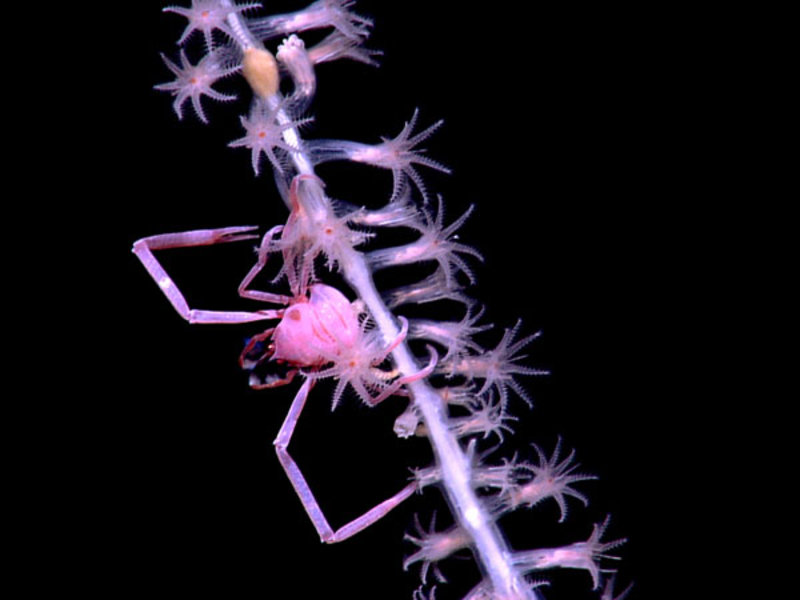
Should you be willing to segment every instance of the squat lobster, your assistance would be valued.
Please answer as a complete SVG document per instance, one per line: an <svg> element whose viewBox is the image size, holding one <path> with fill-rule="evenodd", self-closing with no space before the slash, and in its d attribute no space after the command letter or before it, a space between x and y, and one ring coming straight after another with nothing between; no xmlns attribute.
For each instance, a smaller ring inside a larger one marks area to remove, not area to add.
<svg viewBox="0 0 800 600"><path fill-rule="evenodd" d="M396 494L335 531L330 526L302 473L287 449L306 400L317 379L335 376L339 378L334 395L334 408L348 383L371 406L401 391L403 385L428 376L434 369L437 359L435 350L428 365L416 373L398 377L395 371L384 371L378 367L407 335L408 323L400 316L401 328L394 340L386 345L377 332L370 329L368 319L360 302L351 302L336 288L320 283L312 283L314 255L298 253L297 244L287 245L285 233L297 219L299 181L307 176L298 176L292 182L290 198L293 209L286 227L276 226L265 234L258 250L258 260L239 285L238 292L241 297L281 305L285 308L252 311L212 311L191 309L179 289L154 256L155 250L233 242L257 238L255 225L155 235L134 242L133 251L180 315L190 323L227 324L279 319L280 323L249 339L240 357L240 364L249 370L268 360L289 366L284 376L271 375L262 380L251 374L250 387L261 389L289 384L299 372L306 377L274 442L279 460L323 542L333 543L346 539L377 521L417 490L417 483L412 481ZM268 255L278 250L283 252L284 264L292 296L250 289L250 284L266 264ZM282 240L274 240L280 232Z"/></svg>

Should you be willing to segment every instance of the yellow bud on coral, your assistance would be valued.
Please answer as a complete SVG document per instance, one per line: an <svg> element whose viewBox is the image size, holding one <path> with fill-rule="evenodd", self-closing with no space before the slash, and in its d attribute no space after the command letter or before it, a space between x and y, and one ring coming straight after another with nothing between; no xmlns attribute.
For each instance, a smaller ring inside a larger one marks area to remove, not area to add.
<svg viewBox="0 0 800 600"><path fill-rule="evenodd" d="M264 98L274 95L278 91L279 79L278 65L272 53L262 48L250 48L244 51L244 57L242 65L244 76L257 96Z"/></svg>

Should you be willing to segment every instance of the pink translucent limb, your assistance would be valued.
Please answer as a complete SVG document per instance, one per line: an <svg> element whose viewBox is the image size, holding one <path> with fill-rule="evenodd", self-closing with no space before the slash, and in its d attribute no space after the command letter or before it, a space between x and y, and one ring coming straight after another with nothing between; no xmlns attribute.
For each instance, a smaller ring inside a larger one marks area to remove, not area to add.
<svg viewBox="0 0 800 600"><path fill-rule="evenodd" d="M248 287L252 281L265 266L271 249L272 238L283 229L283 226L276 226L269 230L264 236L258 250L258 256L257 261L239 285L238 291L239 295L245 298L261 301L286 305L291 301L290 297L283 295L256 290L250 290Z"/></svg>
<svg viewBox="0 0 800 600"><path fill-rule="evenodd" d="M322 511L302 473L294 460L287 451L292 435L309 393L314 384L314 379L306 379L294 399L289 412L274 442L278 458L319 535L322 542L333 543L343 541L373 524L417 491L417 483L412 481L396 494L335 531L331 527Z"/></svg>
<svg viewBox="0 0 800 600"><path fill-rule="evenodd" d="M250 232L257 230L257 226L239 226L234 227L163 234L143 238L135 242L132 250L181 317L191 323L213 324L234 323L241 323L278 318L278 311L268 310L254 312L236 311L212 311L191 309L180 290L155 257L153 251L157 250L218 244L257 238L258 236Z"/></svg>

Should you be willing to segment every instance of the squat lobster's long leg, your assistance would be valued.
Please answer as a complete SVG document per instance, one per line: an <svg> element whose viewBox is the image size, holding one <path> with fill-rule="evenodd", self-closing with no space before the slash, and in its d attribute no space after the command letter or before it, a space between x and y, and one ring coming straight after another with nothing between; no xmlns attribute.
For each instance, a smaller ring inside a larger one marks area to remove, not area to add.
<svg viewBox="0 0 800 600"><path fill-rule="evenodd" d="M286 305L290 303L292 298L288 296L261 291L248 289L248 287L256 276L265 266L271 249L272 238L278 233L283 230L283 226L276 226L269 230L264 236L258 250L258 256L257 261L239 285L238 291L239 295L245 298Z"/></svg>
<svg viewBox="0 0 800 600"><path fill-rule="evenodd" d="M373 524L414 493L417 488L417 482L411 482L396 494L334 532L322 511L297 464L287 451L293 432L310 390L314 384L314 379L306 379L294 399L289 412L274 443L278 457L305 509L320 536L321 541L328 543L341 542Z"/></svg>
<svg viewBox="0 0 800 600"><path fill-rule="evenodd" d="M258 238L256 234L249 233L256 230L256 226L240 226L235 227L164 234L142 238L134 243L132 251L139 259L175 309L184 319L191 323L217 324L228 323L240 323L278 318L277 311L267 310L255 312L233 311L211 311L190 309L183 295L155 257L152 251L164 249L209 245Z"/></svg>

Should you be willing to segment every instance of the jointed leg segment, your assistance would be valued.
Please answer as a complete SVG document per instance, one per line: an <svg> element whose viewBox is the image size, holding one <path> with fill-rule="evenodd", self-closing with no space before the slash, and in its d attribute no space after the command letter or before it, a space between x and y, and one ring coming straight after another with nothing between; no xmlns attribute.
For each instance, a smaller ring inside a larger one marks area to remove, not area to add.
<svg viewBox="0 0 800 600"><path fill-rule="evenodd" d="M287 451L297 421L310 391L314 384L314 379L306 379L295 397L288 414L274 443L278 458L298 495L306 511L320 536L321 541L328 543L340 542L368 527L384 516L417 490L417 482L411 482L396 494L335 531L330 526L297 464Z"/></svg>
<svg viewBox="0 0 800 600"><path fill-rule="evenodd" d="M258 256L257 261L239 285L238 292L241 297L261 301L286 305L293 299L288 296L256 290L250 290L249 286L258 273L265 267L271 248L272 240L275 235L283 230L283 226L276 226L269 230L264 236L258 250Z"/></svg>
<svg viewBox="0 0 800 600"><path fill-rule="evenodd" d="M155 257L153 251L157 250L218 244L258 238L253 232L258 228L254 226L233 227L163 234L143 238L134 243L133 251L181 317L191 323L213 324L234 323L241 323L278 318L278 310L264 310L255 312L237 311L211 311L191 309L180 290Z"/></svg>

